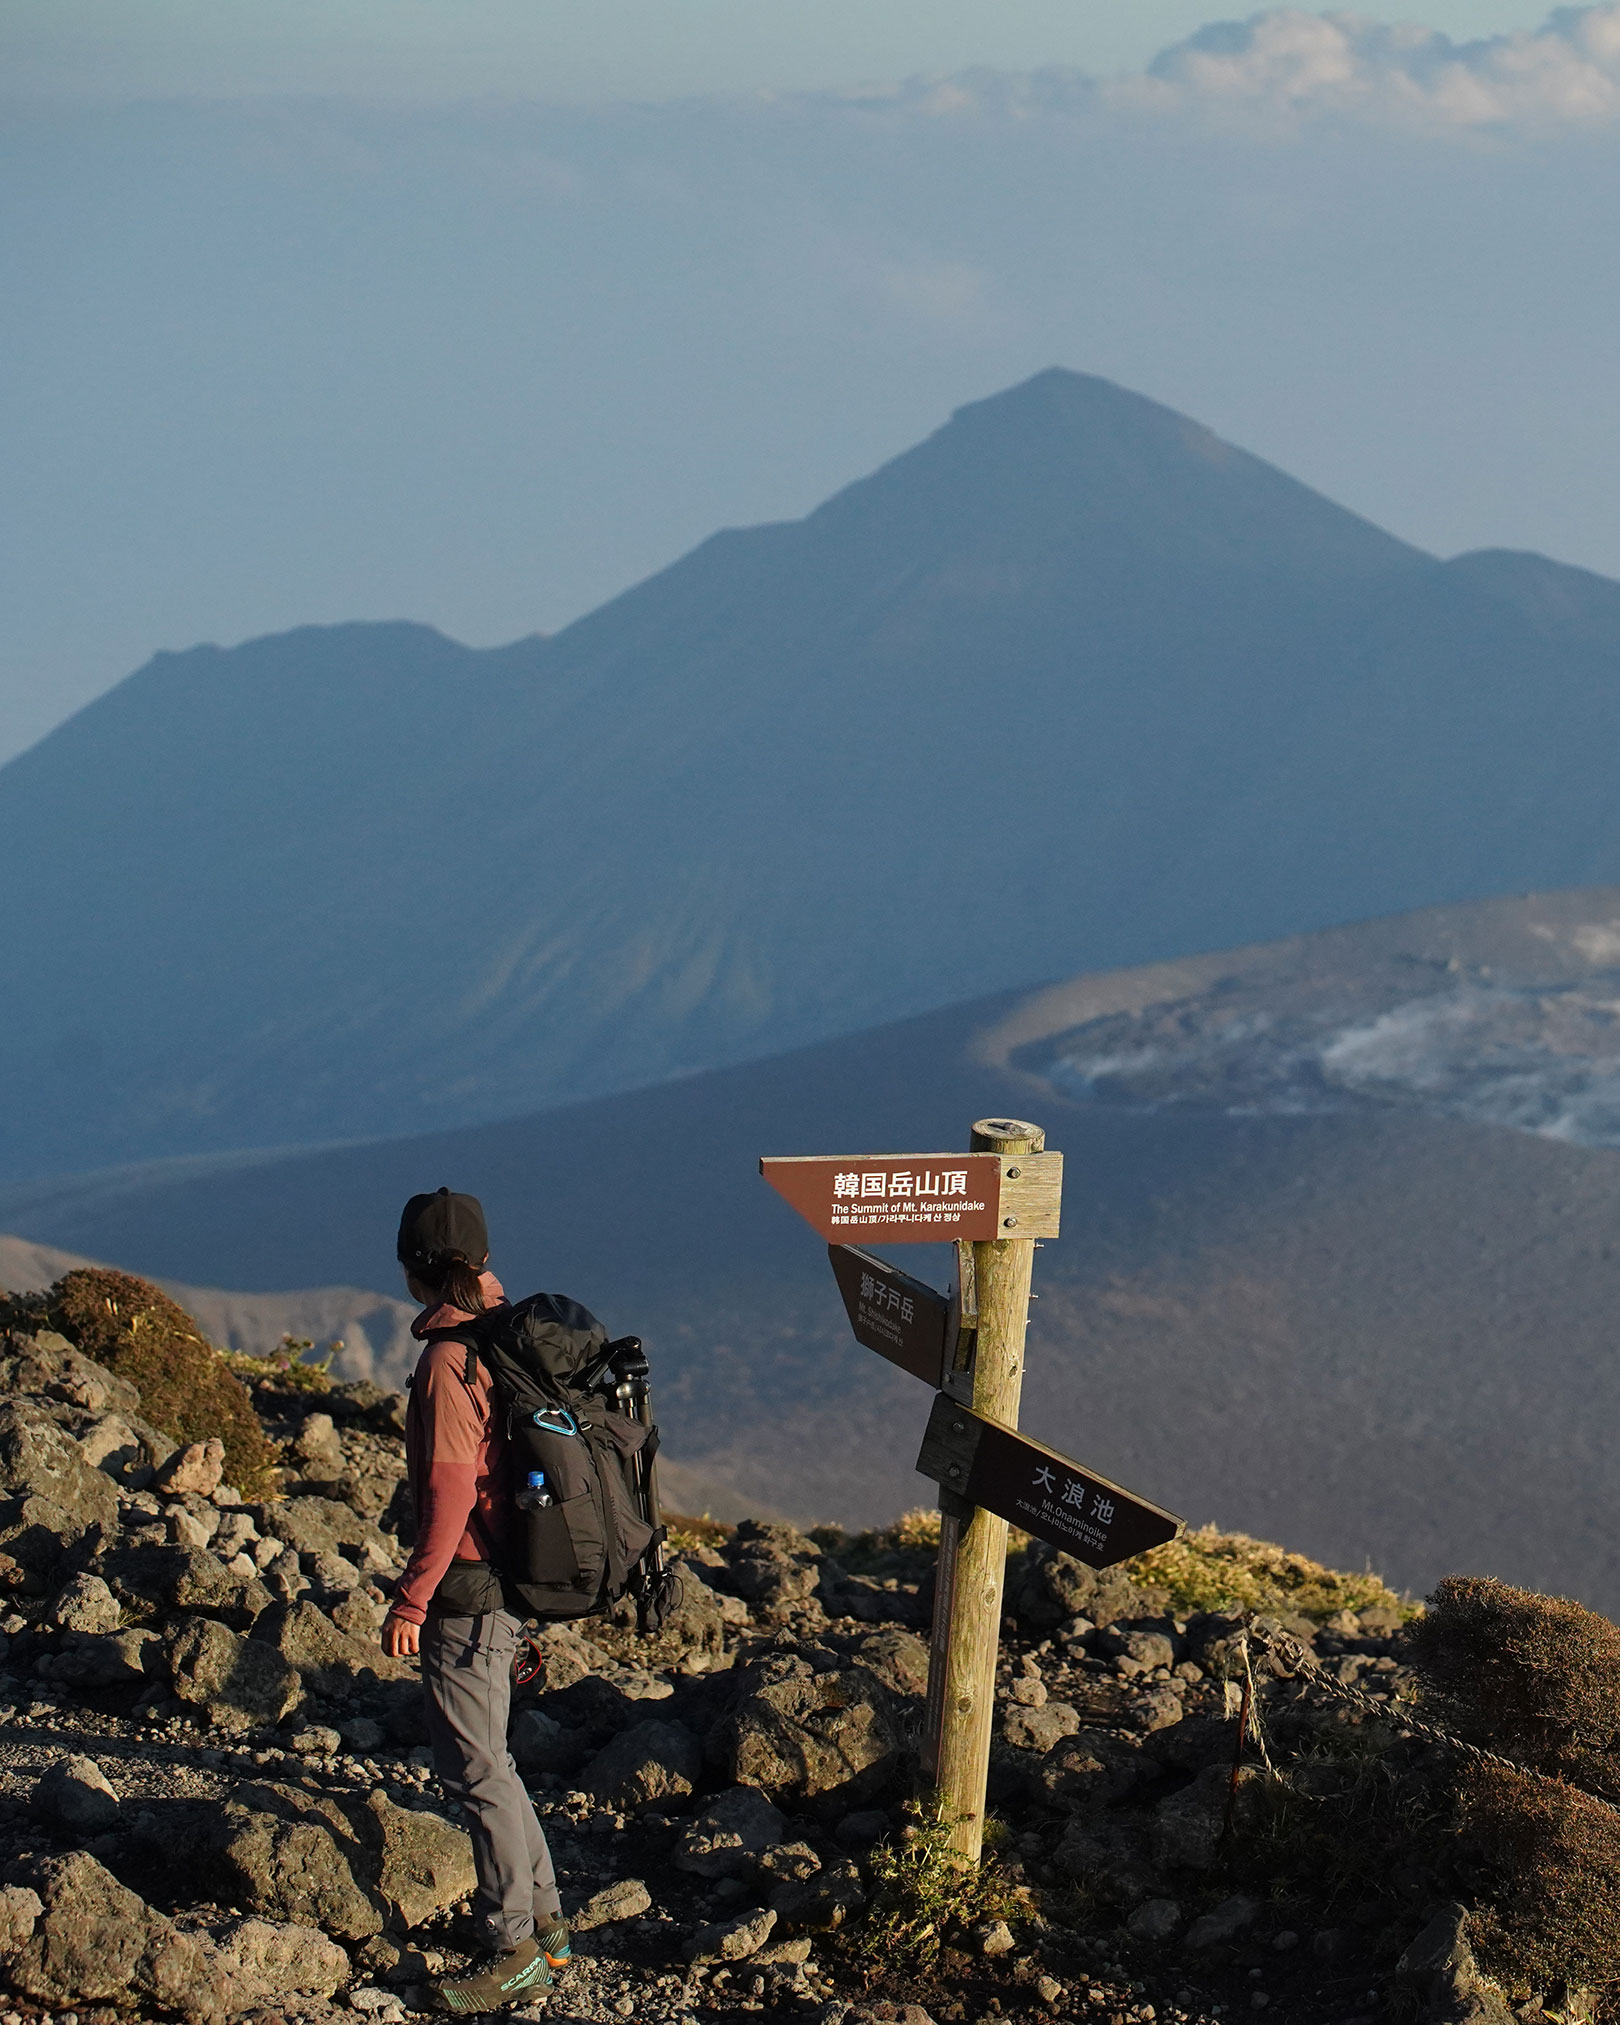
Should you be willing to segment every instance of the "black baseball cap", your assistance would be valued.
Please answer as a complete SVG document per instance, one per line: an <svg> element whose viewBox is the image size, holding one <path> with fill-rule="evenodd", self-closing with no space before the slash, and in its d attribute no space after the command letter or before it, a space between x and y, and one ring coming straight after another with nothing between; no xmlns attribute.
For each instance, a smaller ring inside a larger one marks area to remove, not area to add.
<svg viewBox="0 0 1620 2025"><path fill-rule="evenodd" d="M413 1195L402 1213L396 1249L398 1260L409 1270L428 1269L456 1257L475 1267L483 1265L489 1251L487 1227L479 1199L441 1187L435 1193Z"/></svg>

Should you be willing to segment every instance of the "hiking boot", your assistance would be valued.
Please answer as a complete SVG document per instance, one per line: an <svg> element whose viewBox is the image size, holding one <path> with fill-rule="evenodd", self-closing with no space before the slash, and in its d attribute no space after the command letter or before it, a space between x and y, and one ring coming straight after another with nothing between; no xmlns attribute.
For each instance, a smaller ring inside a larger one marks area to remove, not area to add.
<svg viewBox="0 0 1620 2025"><path fill-rule="evenodd" d="M441 1979L432 1989L438 2009L462 2016L493 2012L515 2003L524 2002L550 1989L552 1978L545 1951L532 1935L512 1951L493 1954L480 1971Z"/></svg>
<svg viewBox="0 0 1620 2025"><path fill-rule="evenodd" d="M571 1933L566 1921L560 1919L544 1925L537 1925L535 1938L543 1951L549 1967L554 1973L567 1966L571 1959Z"/></svg>

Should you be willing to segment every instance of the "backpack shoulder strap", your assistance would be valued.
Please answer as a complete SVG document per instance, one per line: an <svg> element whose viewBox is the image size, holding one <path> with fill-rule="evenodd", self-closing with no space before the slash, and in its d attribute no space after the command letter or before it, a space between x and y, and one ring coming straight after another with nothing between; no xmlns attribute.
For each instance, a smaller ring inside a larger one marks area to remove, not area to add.
<svg viewBox="0 0 1620 2025"><path fill-rule="evenodd" d="M428 1332L423 1340L428 1343L445 1342L456 1342L463 1346L465 1353L463 1380L470 1388L474 1380L480 1358L479 1348L472 1327L465 1326Z"/></svg>

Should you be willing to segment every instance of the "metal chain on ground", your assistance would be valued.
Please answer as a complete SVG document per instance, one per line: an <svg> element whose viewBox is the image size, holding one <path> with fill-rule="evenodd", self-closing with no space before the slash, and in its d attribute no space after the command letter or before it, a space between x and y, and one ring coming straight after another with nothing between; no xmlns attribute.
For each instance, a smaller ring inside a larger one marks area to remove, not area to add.
<svg viewBox="0 0 1620 2025"><path fill-rule="evenodd" d="M1402 1730L1459 1753L1475 1761L1504 1768L1576 1792L1615 1813L1620 1813L1620 1803L1555 1775L1521 1763L1462 1738L1401 1709L1396 1711L1364 1690L1329 1676L1300 1640L1285 1632L1272 1632L1245 1625L1237 1639L1245 1670L1252 1687L1251 1648L1259 1651L1289 1675L1299 1676L1331 1696L1383 1721L1395 1720ZM1258 1728L1258 1696L1250 1695L1250 1708L1255 1711L1253 1727L1268 1768L1272 1767Z"/></svg>

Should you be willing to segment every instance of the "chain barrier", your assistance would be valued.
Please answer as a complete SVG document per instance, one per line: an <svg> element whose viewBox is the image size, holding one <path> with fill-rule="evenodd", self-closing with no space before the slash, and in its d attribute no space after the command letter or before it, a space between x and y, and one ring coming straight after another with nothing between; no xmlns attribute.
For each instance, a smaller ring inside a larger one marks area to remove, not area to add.
<svg viewBox="0 0 1620 2025"><path fill-rule="evenodd" d="M1360 1688L1331 1677L1300 1640L1290 1634L1244 1626L1236 1641L1244 1673L1234 1765L1234 1794L1247 1731L1252 1734L1268 1771L1275 1772L1264 1738L1251 1659L1251 1649L1272 1662L1281 1677L1295 1677L1381 1721L1396 1721L1401 1731L1449 1749L1476 1762L1504 1768L1581 1795L1620 1815L1620 1805L1607 1797L1463 1739L1410 1713L1408 1707L1394 1708ZM1228 1681L1229 1693L1237 1683Z"/></svg>

